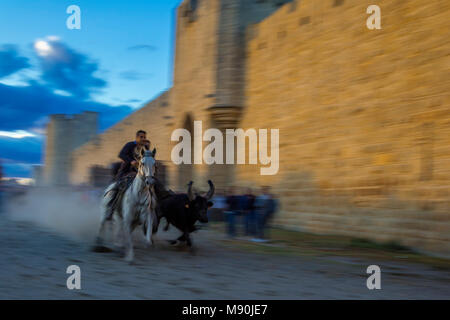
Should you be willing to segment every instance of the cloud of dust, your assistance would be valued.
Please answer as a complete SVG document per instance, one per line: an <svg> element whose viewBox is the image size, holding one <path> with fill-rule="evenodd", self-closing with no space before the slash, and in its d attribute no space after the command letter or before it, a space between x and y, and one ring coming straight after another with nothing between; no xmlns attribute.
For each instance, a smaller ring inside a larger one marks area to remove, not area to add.
<svg viewBox="0 0 450 320"><path fill-rule="evenodd" d="M95 238L98 230L100 219L100 195L90 192L86 192L63 190L33 190L24 195L13 200L9 203L7 211L11 219L18 221L26 221L48 229L79 240L90 241Z"/></svg>

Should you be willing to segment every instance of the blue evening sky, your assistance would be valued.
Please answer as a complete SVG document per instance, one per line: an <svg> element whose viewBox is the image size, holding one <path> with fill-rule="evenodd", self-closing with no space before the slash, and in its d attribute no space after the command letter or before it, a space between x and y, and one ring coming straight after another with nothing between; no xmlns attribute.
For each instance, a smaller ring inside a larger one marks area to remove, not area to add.
<svg viewBox="0 0 450 320"><path fill-rule="evenodd" d="M86 109L100 112L100 129L104 130L147 102L171 85L173 39L175 30L175 9L181 0L81 0L75 1L53 0L0 0L0 160L6 176L29 177L31 165L42 163L43 133L48 114L57 113L74 114ZM66 26L67 15L66 10L69 5L78 5L81 10L81 30L69 30Z"/></svg>

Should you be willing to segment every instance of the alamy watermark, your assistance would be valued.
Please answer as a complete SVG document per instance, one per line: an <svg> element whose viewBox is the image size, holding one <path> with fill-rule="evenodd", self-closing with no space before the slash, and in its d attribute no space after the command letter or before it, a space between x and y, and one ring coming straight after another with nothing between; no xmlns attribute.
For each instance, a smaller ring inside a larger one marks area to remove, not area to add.
<svg viewBox="0 0 450 320"><path fill-rule="evenodd" d="M381 29L381 10L379 6L377 5L371 5L367 8L366 13L372 15L367 19L366 24L366 25L369 30L372 30L377 29L377 30Z"/></svg>
<svg viewBox="0 0 450 320"><path fill-rule="evenodd" d="M215 128L207 129L203 134L202 121L194 121L194 135L193 140L190 132L186 129L180 128L173 131L171 137L171 141L181 141L172 149L171 156L172 162L178 165L183 164L192 164L193 157L193 164L202 164L204 160L207 165L220 164L246 164L246 138L248 138L248 164L255 165L259 163L268 167L260 167L260 175L276 175L279 169L279 129L270 129L270 156L268 153L268 129L259 129L258 132L254 129L226 129L224 138L222 131ZM202 151L203 141L211 142ZM235 140L238 142L235 149ZM235 162L235 150L236 152L236 163ZM226 155L224 158L224 149Z"/></svg>
<svg viewBox="0 0 450 320"><path fill-rule="evenodd" d="M81 29L81 8L77 5L71 5L66 8L66 13L71 15L66 19L66 24L67 28L71 30L76 29ZM371 5L366 9L366 13L371 15L366 21L366 25L368 29L372 30L377 29L377 30L381 29L381 8L377 5Z"/></svg>
<svg viewBox="0 0 450 320"><path fill-rule="evenodd" d="M79 6L75 5L71 5L67 7L66 12L66 13L71 15L67 18L66 23L67 28L71 30L76 29L81 29L81 10Z"/></svg>
<svg viewBox="0 0 450 320"><path fill-rule="evenodd" d="M66 285L69 290L77 289L77 290L81 289L81 270L79 266L77 265L71 265L67 267L66 272L68 274L72 274L67 278Z"/></svg>
<svg viewBox="0 0 450 320"><path fill-rule="evenodd" d="M366 285L369 290L377 289L381 289L381 270L379 266L377 265L370 265L369 267L368 265L366 272L370 275L366 281Z"/></svg>

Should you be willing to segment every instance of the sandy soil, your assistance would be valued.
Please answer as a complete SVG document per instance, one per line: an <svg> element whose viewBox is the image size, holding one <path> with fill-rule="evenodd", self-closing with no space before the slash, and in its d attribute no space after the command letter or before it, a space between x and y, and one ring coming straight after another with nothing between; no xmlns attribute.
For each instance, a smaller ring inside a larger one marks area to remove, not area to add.
<svg viewBox="0 0 450 320"><path fill-rule="evenodd" d="M450 299L450 276L448 272L434 270L426 266L409 264L405 265L375 261L334 257L294 257L246 252L224 246L223 235L209 230L202 230L193 235L197 250L195 255L178 248L170 247L165 240L176 235L174 230L165 233L161 232L154 248L145 249L140 232L135 235L136 251L135 263L130 265L123 261L119 253L96 253L90 251L91 242L65 236L30 222L14 221L4 214L0 214L0 299L339 299ZM382 272L382 290L367 290L365 269L372 264L380 265ZM66 267L74 264L81 268L81 290L68 290L66 286Z"/></svg>

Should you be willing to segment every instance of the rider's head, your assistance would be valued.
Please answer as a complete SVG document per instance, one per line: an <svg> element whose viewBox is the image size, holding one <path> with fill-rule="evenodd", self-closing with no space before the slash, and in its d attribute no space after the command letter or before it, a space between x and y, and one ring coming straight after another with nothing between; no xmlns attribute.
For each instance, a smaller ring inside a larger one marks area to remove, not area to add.
<svg viewBox="0 0 450 320"><path fill-rule="evenodd" d="M142 145L146 139L146 132L142 130L138 130L140 131L137 131L136 136L136 140L137 144Z"/></svg>

